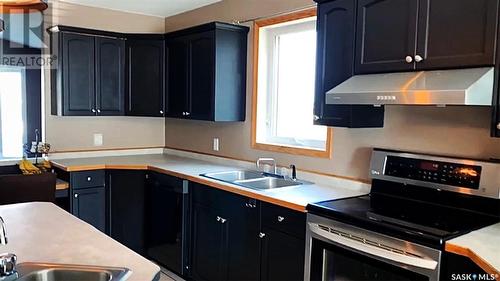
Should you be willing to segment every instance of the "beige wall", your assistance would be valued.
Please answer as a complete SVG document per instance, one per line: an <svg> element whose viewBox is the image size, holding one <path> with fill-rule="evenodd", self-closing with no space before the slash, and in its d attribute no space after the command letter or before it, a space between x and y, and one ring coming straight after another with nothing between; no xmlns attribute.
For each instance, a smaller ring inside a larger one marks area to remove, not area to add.
<svg viewBox="0 0 500 281"><path fill-rule="evenodd" d="M155 147L164 145L164 120L160 118L116 117L59 117L50 115L50 83L47 70L45 76L45 105L46 112L45 117L45 133L46 141L52 145L52 151L60 151L116 148ZM46 16L46 25L51 26L57 24L121 32L146 33L164 33L164 18L129 13L51 1L52 5ZM103 133L104 145L99 147L93 147L93 133ZM48 35L45 42L49 42Z"/></svg>
<svg viewBox="0 0 500 281"><path fill-rule="evenodd" d="M461 107L438 108L432 107L406 107L394 106L386 108L385 127L381 129L334 129L332 160L298 156L255 150L250 148L251 83L247 82L247 121L243 123L232 123L220 124L197 121L166 119L166 146L250 160L263 156L275 157L281 165L296 164L298 168L362 179L366 179L371 148L378 147L462 156L486 158L493 157L500 158L500 139L489 138L489 127L491 112L489 108ZM206 22L217 20L229 22L235 19L239 20L264 16L312 4L309 0L225 0L218 3L166 19L165 24L166 32ZM251 43L249 40L249 51L247 77L251 82L252 64L252 54ZM211 147L213 137L220 137L220 152L212 152Z"/></svg>

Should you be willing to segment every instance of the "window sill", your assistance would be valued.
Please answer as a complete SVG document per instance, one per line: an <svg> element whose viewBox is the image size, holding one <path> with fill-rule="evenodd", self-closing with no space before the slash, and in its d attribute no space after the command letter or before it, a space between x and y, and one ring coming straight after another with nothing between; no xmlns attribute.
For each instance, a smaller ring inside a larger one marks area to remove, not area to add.
<svg viewBox="0 0 500 281"><path fill-rule="evenodd" d="M255 142L251 144L253 149L269 151L274 152L285 153L295 155L307 156L320 158L324 158L331 159L331 142L327 140L327 150L321 150L310 148L297 147L280 145L273 144L259 143Z"/></svg>

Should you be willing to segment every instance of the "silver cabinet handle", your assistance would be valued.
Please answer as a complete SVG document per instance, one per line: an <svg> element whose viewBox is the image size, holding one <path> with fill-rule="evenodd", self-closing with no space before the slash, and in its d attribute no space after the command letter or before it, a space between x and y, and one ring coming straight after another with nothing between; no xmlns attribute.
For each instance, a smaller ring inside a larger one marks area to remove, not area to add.
<svg viewBox="0 0 500 281"><path fill-rule="evenodd" d="M313 119L315 121L317 121L321 118L319 116L315 115L314 114Z"/></svg>
<svg viewBox="0 0 500 281"><path fill-rule="evenodd" d="M97 109L97 113L101 113L101 110L99 109Z"/></svg>
<svg viewBox="0 0 500 281"><path fill-rule="evenodd" d="M285 218L282 216L278 216L277 218L278 222L283 222Z"/></svg>
<svg viewBox="0 0 500 281"><path fill-rule="evenodd" d="M498 130L500 130L500 123L498 123L496 127L497 127Z"/></svg>
<svg viewBox="0 0 500 281"><path fill-rule="evenodd" d="M420 55L416 55L415 58L415 60L417 63L423 61L423 59Z"/></svg>
<svg viewBox="0 0 500 281"><path fill-rule="evenodd" d="M186 116L186 112L182 112L182 115L185 116Z"/></svg>
<svg viewBox="0 0 500 281"><path fill-rule="evenodd" d="M186 112L186 116L189 116L190 114L190 112Z"/></svg>
<svg viewBox="0 0 500 281"><path fill-rule="evenodd" d="M217 216L216 219L217 221L223 224L228 220L226 219L225 219L219 216Z"/></svg>
<svg viewBox="0 0 500 281"><path fill-rule="evenodd" d="M95 113L97 111L95 109L91 109L91 112Z"/></svg>
<svg viewBox="0 0 500 281"><path fill-rule="evenodd" d="M413 60L412 56L406 56L405 61L408 63L412 63L413 61Z"/></svg>
<svg viewBox="0 0 500 281"><path fill-rule="evenodd" d="M164 111L162 110L160 110L160 114L164 114Z"/></svg>
<svg viewBox="0 0 500 281"><path fill-rule="evenodd" d="M93 179L90 177L91 176L87 177L87 181L89 182Z"/></svg>
<svg viewBox="0 0 500 281"><path fill-rule="evenodd" d="M261 232L260 234L259 232L259 238L261 238L261 239L265 237L266 235L266 234Z"/></svg>
<svg viewBox="0 0 500 281"><path fill-rule="evenodd" d="M77 198L78 198L79 195L78 194L74 194L74 197Z"/></svg>

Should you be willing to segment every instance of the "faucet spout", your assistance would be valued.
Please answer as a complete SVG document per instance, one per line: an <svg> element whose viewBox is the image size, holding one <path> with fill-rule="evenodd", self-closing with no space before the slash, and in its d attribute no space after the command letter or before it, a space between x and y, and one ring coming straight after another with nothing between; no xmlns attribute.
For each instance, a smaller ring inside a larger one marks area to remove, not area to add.
<svg viewBox="0 0 500 281"><path fill-rule="evenodd" d="M6 245L8 242L6 232L6 228L5 223L2 217L0 217L0 245Z"/></svg>
<svg viewBox="0 0 500 281"><path fill-rule="evenodd" d="M265 163L266 164L271 165L273 168L273 173L276 174L277 174L277 169L276 160L272 158L259 158L256 163L257 169L260 169L261 165Z"/></svg>

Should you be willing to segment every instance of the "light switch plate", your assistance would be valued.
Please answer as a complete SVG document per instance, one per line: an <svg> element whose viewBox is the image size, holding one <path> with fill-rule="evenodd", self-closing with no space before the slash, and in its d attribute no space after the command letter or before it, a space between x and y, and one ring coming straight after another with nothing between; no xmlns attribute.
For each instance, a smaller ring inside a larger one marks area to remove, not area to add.
<svg viewBox="0 0 500 281"><path fill-rule="evenodd" d="M220 143L219 138L214 138L213 141L213 151L219 151L220 149Z"/></svg>
<svg viewBox="0 0 500 281"><path fill-rule="evenodd" d="M94 146L102 146L103 144L103 134L94 134Z"/></svg>

